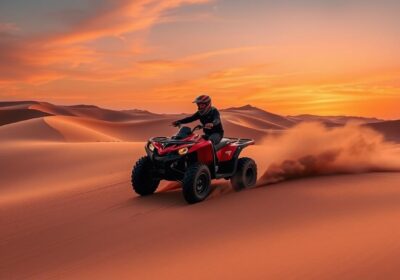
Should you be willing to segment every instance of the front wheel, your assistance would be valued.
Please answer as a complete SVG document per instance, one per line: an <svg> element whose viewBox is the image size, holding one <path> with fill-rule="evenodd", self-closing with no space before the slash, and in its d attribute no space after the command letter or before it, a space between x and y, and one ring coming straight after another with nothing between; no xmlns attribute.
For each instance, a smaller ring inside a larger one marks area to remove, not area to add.
<svg viewBox="0 0 400 280"><path fill-rule="evenodd" d="M236 191L253 186L256 184L257 176L257 166L254 160L250 158L245 157L238 159L238 160L236 173L234 175L231 179L231 183L233 187Z"/></svg>
<svg viewBox="0 0 400 280"><path fill-rule="evenodd" d="M184 176L183 181L183 194L186 201L190 204L196 203L204 200L210 194L211 190L211 177L209 169L206 165L202 164L194 164L187 169Z"/></svg>
<svg viewBox="0 0 400 280"><path fill-rule="evenodd" d="M153 174L154 169L153 164L151 160L148 156L144 156L138 160L132 170L131 181L133 189L136 193L142 196L153 194L156 190L160 182L158 179L154 179Z"/></svg>

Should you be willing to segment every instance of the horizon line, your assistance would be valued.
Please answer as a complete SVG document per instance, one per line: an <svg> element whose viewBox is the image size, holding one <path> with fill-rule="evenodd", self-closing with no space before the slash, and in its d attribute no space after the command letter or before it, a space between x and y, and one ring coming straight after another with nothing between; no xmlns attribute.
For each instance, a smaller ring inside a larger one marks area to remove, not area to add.
<svg viewBox="0 0 400 280"><path fill-rule="evenodd" d="M64 104L55 103L41 100L0 100L0 104L3 103L30 103L28 102L37 103L47 103L58 106L70 106L68 107L77 106L90 106L97 107L103 109L115 111L122 111L137 110L147 112L154 114L163 115L185 114L189 115L194 113L192 112L181 112L171 113L163 112L157 113L146 109L136 108L130 108L124 109L112 107L105 106L101 106L94 104L80 103L68 104L70 105ZM269 111L258 107L248 103L244 105L238 106L234 106L218 109L221 110L238 109L246 107L251 107L269 113L285 117L294 117L307 115L311 116L322 117L336 117L367 118L374 119L382 121L389 121L400 120L400 117L391 119L384 118L380 118L375 116L367 116L347 115L349 114L341 115L329 115L304 113L296 114L289 114L287 115Z"/></svg>

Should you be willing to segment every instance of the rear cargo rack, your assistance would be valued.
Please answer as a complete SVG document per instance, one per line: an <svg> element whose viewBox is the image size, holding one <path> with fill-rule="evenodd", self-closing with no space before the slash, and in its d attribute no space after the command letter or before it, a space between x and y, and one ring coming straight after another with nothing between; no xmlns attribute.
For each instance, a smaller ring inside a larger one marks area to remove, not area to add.
<svg viewBox="0 0 400 280"><path fill-rule="evenodd" d="M229 139L229 140L231 144L233 143L239 145L250 145L255 143L256 142L252 139L242 138L224 137L224 139Z"/></svg>
<svg viewBox="0 0 400 280"><path fill-rule="evenodd" d="M158 142L166 145L175 144L179 145L184 144L193 144L197 142L193 141L187 141L177 139L173 139L166 137L155 137L148 139L151 141ZM223 139L228 139L231 144L242 145L251 145L255 143L256 142L252 139L242 138L226 137L223 137Z"/></svg>

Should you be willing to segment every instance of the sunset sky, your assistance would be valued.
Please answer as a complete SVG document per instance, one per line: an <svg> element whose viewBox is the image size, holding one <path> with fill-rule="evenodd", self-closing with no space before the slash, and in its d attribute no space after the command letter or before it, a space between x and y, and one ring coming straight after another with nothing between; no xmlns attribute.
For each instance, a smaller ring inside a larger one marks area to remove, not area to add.
<svg viewBox="0 0 400 280"><path fill-rule="evenodd" d="M232 0L40 0L0 0L0 100L40 100L60 104L92 104L115 109L136 108L159 112L190 112L195 109L191 102L197 94L207 93L212 96L215 106L222 108L250 104L278 114L361 115L391 119L400 118L400 1L336 0L284 0L280 1Z"/></svg>

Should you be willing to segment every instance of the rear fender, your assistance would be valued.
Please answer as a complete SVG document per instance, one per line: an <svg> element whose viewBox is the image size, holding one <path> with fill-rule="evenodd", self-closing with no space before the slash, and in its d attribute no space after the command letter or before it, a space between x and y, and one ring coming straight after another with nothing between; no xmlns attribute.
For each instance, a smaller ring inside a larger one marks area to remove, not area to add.
<svg viewBox="0 0 400 280"><path fill-rule="evenodd" d="M222 174L216 174L216 178L228 178L232 176L236 173L238 162L239 156L243 149L250 145L254 145L254 141L248 141L250 142L236 144L236 143L231 144L223 148L216 153L218 154L219 152L224 153L228 152L228 154L226 155L220 154L218 155L222 157L217 157L223 159L229 159L227 160L222 162L224 162L229 164L234 167L232 168L231 172ZM229 152L232 151L234 152Z"/></svg>
<svg viewBox="0 0 400 280"><path fill-rule="evenodd" d="M234 156L237 149L238 149L238 145L231 144L224 147L217 151L216 155L218 160L218 161L222 162L231 160Z"/></svg>

